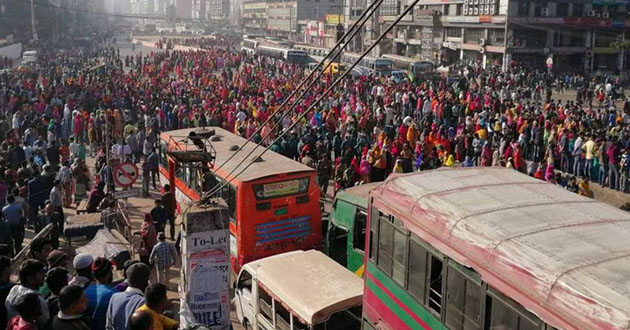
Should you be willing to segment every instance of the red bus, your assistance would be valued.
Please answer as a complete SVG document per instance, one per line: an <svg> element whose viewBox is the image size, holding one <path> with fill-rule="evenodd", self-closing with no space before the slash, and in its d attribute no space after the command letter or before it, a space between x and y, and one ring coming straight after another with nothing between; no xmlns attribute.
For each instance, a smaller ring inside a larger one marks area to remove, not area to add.
<svg viewBox="0 0 630 330"><path fill-rule="evenodd" d="M211 127L216 132L209 140L216 153L215 163L217 167L238 151L230 161L220 168L213 170L218 186L233 179L219 194L228 204L231 215L229 228L230 232L230 248L232 269L237 273L245 263L269 256L294 250L322 249L322 230L319 200L320 194L317 186L315 170L272 151L268 151L260 157L243 173L239 174L263 149L259 149L246 159L250 151L255 147L255 143L249 143L239 150L246 140L232 133L217 127ZM188 136L198 128L168 131L160 135L160 160L159 173L162 184L168 183L180 204L199 200L204 191L213 189L205 184L209 172L207 163L199 162L177 162L172 156L174 151L186 152L201 149Z"/></svg>
<svg viewBox="0 0 630 330"><path fill-rule="evenodd" d="M392 176L369 193L363 314L363 329L415 329L484 330L627 329L630 322L630 304L628 280L630 273L630 214L615 207L570 192L558 186L530 177L512 169L496 167L443 169Z"/></svg>

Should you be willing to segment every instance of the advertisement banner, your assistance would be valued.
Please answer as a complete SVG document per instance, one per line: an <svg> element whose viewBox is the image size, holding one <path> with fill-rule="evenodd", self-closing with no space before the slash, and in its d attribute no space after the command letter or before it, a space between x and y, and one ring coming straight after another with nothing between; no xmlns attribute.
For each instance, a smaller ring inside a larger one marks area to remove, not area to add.
<svg viewBox="0 0 630 330"><path fill-rule="evenodd" d="M229 279L229 257L221 250L213 250L194 253L190 254L187 265L189 277L188 286L188 306L198 323L218 329L229 328L229 291L224 289L223 283L227 283Z"/></svg>

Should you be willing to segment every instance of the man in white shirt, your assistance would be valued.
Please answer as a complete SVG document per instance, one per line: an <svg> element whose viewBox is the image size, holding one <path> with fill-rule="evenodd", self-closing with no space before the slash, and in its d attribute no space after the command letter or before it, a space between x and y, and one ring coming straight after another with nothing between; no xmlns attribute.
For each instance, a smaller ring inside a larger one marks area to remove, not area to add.
<svg viewBox="0 0 630 330"><path fill-rule="evenodd" d="M75 138L70 138L69 141L70 141L69 146L69 150L72 158L78 157L79 149L79 144L73 139Z"/></svg>
<svg viewBox="0 0 630 330"><path fill-rule="evenodd" d="M116 160L120 161L122 157L122 147L120 143L121 142L118 142L112 146L111 151L111 155L112 160Z"/></svg>

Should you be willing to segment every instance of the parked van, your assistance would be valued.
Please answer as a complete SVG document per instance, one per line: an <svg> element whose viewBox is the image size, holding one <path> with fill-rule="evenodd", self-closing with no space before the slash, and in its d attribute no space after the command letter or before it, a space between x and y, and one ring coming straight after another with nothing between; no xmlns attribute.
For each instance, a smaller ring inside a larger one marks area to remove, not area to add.
<svg viewBox="0 0 630 330"><path fill-rule="evenodd" d="M235 295L233 301L238 319L244 326L251 325L253 329L274 330L361 330L363 280L319 251L311 250L308 251L293 251L261 259L245 264L237 277Z"/></svg>

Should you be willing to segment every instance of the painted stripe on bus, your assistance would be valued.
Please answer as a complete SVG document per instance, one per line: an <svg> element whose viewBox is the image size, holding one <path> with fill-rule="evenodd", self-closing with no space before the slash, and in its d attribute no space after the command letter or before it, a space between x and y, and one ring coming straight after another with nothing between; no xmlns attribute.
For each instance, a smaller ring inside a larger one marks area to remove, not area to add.
<svg viewBox="0 0 630 330"><path fill-rule="evenodd" d="M277 232L280 230L293 227L297 227L307 225L311 226L310 221L310 217L306 217L302 220L296 220L295 222L287 224L275 226L276 227L264 227L256 226L256 232L264 234L265 233L270 233Z"/></svg>
<svg viewBox="0 0 630 330"><path fill-rule="evenodd" d="M281 236L283 237L272 238L261 240L256 241L257 244L262 243L270 243L278 241L280 241L293 238L298 238L307 237L311 235L312 234L312 230L308 230L300 233L298 233L291 235Z"/></svg>
<svg viewBox="0 0 630 330"><path fill-rule="evenodd" d="M408 327L412 329L445 329L440 321L423 306L415 301L405 290L399 287L389 278L372 264L368 263L365 277L368 289L378 298L375 299L382 302L396 315L398 319L404 320ZM372 301L367 302L372 305Z"/></svg>
<svg viewBox="0 0 630 330"><path fill-rule="evenodd" d="M301 217L293 218L275 221L256 225L256 230L261 229L267 229L267 228L288 223L293 223L303 221L310 221L311 217L309 216L303 216Z"/></svg>
<svg viewBox="0 0 630 330"><path fill-rule="evenodd" d="M291 229L284 230L280 231L265 233L260 233L257 229L256 234L256 236L264 239L274 237L283 236L286 234L295 233L295 232L307 230L308 231L312 231L312 228L310 224L299 224L301 225L297 225L291 226Z"/></svg>

